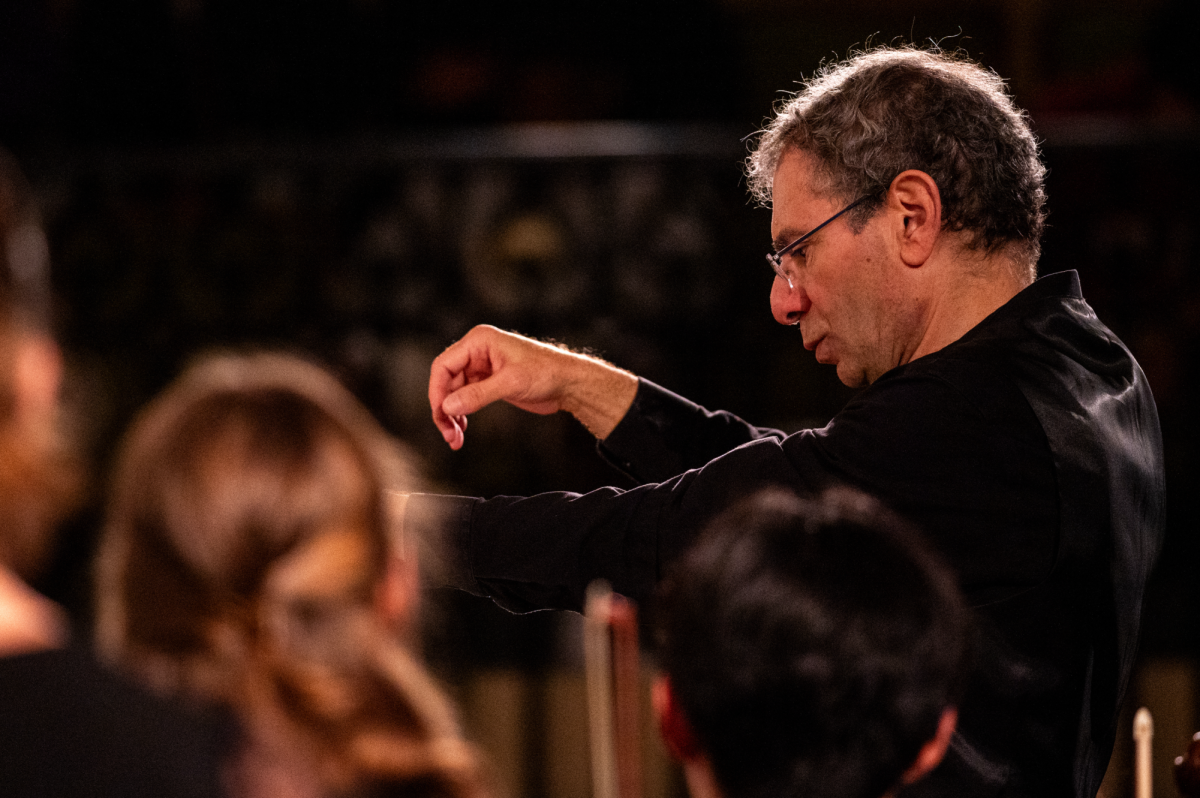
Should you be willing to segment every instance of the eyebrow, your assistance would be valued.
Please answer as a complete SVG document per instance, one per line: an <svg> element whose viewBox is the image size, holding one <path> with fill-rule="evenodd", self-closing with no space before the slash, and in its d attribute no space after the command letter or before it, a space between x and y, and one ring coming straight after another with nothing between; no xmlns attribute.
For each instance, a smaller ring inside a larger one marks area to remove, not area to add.
<svg viewBox="0 0 1200 798"><path fill-rule="evenodd" d="M795 232L790 228L785 228L781 233L772 240L773 249L777 252L789 244L806 235L808 231L800 233Z"/></svg>

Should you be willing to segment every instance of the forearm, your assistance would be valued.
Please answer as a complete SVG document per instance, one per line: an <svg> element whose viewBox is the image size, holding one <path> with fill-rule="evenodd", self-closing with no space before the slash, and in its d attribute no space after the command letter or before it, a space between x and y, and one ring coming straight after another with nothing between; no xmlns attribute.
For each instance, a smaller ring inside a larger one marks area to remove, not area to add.
<svg viewBox="0 0 1200 798"><path fill-rule="evenodd" d="M626 492L604 487L588 494L546 493L528 497L501 496L487 500L413 493L407 516L411 533L436 541L437 556L426 573L431 582L493 599L497 604L514 613L556 608L582 612L586 588L595 578L603 578L624 595L641 600L652 594L658 575L656 539L651 522L659 513L654 509L640 509L647 490Z"/></svg>
<svg viewBox="0 0 1200 798"><path fill-rule="evenodd" d="M758 488L794 482L794 475L778 443L761 441L754 452L748 448L662 483L642 485L627 491L603 487L585 494L555 492L526 497L499 496L488 500L413 494L405 519L412 535L433 540L440 556L430 574L434 582L491 598L509 611L526 612L541 609L582 610L586 588L596 578L606 579L616 591L639 602L650 600L664 569L719 512Z"/></svg>
<svg viewBox="0 0 1200 798"><path fill-rule="evenodd" d="M663 481L688 469L700 467L716 457L749 441L767 437L782 439L786 435L780 431L756 427L724 411L712 412L662 387L644 379L639 381L634 401L618 425L599 442L598 450L606 460L639 483Z"/></svg>

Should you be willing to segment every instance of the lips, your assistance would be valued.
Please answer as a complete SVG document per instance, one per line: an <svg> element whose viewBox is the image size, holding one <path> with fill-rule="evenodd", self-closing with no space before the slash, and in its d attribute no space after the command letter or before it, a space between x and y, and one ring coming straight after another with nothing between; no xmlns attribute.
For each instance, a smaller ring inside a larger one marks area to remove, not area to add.
<svg viewBox="0 0 1200 798"><path fill-rule="evenodd" d="M805 348L813 352L817 362L823 364L831 364L837 362L837 357L832 348L827 335L822 335L812 340L812 343L805 342Z"/></svg>

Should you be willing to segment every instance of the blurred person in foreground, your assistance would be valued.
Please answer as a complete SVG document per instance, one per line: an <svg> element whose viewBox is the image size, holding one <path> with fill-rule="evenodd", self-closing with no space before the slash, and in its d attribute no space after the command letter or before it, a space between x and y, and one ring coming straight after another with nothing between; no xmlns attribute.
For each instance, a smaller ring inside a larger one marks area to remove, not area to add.
<svg viewBox="0 0 1200 798"><path fill-rule="evenodd" d="M726 412L713 412L601 360L485 326L475 328L432 362L429 391L434 421L453 449L463 446L468 414L501 399L536 414L569 411L600 440L601 453L638 483L633 489L491 498L413 496L408 509L422 518L440 517L451 583L520 612L549 607L579 610L589 581L605 577L619 593L645 600L698 531L731 503L763 488L779 485L804 494L838 482L865 491L917 525L946 558L980 619L981 653L960 708L958 729L942 765L911 789L925 795L1095 795L1111 755L1118 712L1135 661L1145 586L1162 543L1164 496L1162 441L1154 398L1133 355L1087 306L1074 270L1036 277L1045 217L1044 172L1036 139L1000 77L963 57L936 51L879 47L826 66L783 104L758 138L747 167L752 194L771 206L771 308L777 322L795 327L819 362L834 365L842 382L861 388L826 427L788 432L756 427Z"/></svg>
<svg viewBox="0 0 1200 798"><path fill-rule="evenodd" d="M880 798L921 779L941 761L956 725L958 701L967 675L968 613L950 572L919 535L862 493L836 488L806 499L780 490L762 492L720 515L681 559L663 585L657 615L659 663L664 673L654 684L654 703L664 741L682 765L692 798Z"/></svg>
<svg viewBox="0 0 1200 798"><path fill-rule="evenodd" d="M97 638L102 655L157 691L226 714L236 726L226 765L228 792L235 798L366 796L480 798L485 795L477 757L460 736L451 704L407 644L418 620L417 540L393 540L393 491L414 485L407 463L395 442L345 388L320 368L289 356L260 354L209 358L192 367L143 411L130 430L119 455L97 565Z"/></svg>
<svg viewBox="0 0 1200 798"><path fill-rule="evenodd" d="M208 798L219 794L218 733L202 720L152 696L103 669L92 659L87 642L73 637L65 611L29 586L52 553L55 523L75 506L82 471L60 431L58 393L63 365L48 324L50 299L48 249L29 188L12 159L0 150L0 794L7 798L30 796L182 796Z"/></svg>

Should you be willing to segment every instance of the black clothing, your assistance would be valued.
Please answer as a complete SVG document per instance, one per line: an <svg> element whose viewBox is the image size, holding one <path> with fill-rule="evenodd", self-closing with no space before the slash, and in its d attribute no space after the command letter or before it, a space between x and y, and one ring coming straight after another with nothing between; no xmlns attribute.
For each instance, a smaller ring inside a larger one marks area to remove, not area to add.
<svg viewBox="0 0 1200 798"><path fill-rule="evenodd" d="M219 760L224 748L225 730L166 702L149 695L98 665L85 653L69 649L43 651L0 658L0 794L7 798L71 798L87 796L119 797L210 798L220 795Z"/></svg>
<svg viewBox="0 0 1200 798"><path fill-rule="evenodd" d="M977 667L960 710L959 730L944 764L907 793L925 795L1095 795L1111 753L1117 710L1133 664L1143 590L1163 535L1163 482L1161 440L1155 406L1143 374L1127 350L1098 320L1080 295L1077 276L1069 271L1040 279L953 344L886 373L859 394L824 428L790 434L753 427L726 413L712 413L643 380L633 407L600 448L610 460L645 484L627 491L606 488L586 494L552 493L526 498L418 498L413 513L444 512L451 583L517 611L554 607L579 610L589 581L604 576L618 592L645 601L670 563L714 514L754 490L773 485L809 491L837 481L862 488L918 523L950 562L978 616Z"/></svg>

